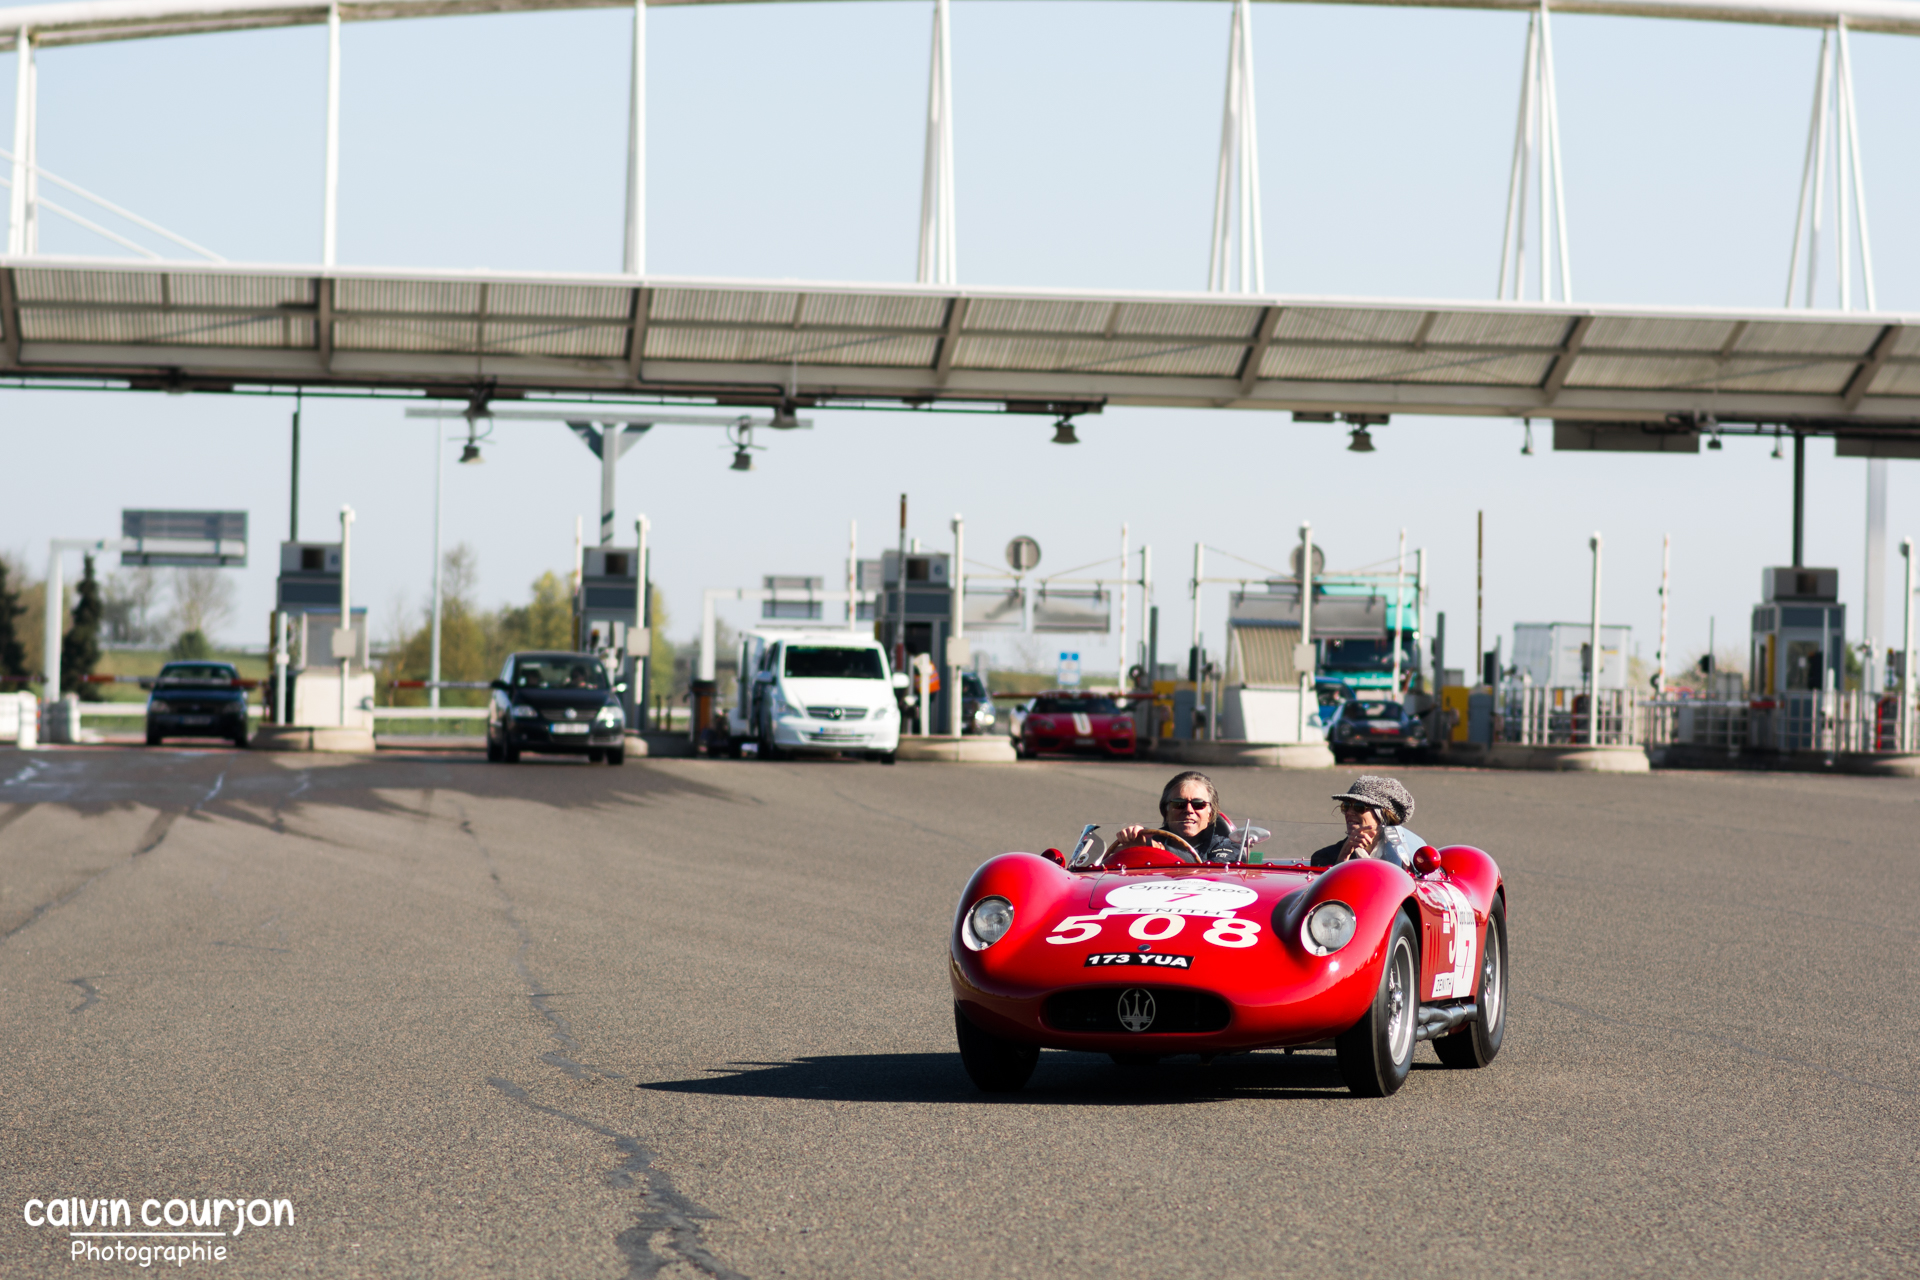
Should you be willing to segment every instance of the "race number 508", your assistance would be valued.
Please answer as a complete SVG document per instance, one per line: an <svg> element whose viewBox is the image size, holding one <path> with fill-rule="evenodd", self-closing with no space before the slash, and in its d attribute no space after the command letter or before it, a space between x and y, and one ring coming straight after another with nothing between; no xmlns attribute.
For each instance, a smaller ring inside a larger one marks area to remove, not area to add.
<svg viewBox="0 0 1920 1280"><path fill-rule="evenodd" d="M1246 948L1254 945L1261 931L1258 921L1229 917L1212 919L1202 937L1207 943L1232 949ZM1149 914L1136 917L1128 930L1130 936L1143 941L1153 942L1171 939L1183 932L1187 922L1186 916ZM1088 942L1101 932L1104 917L1099 914L1067 916L1054 927L1047 940L1051 944L1066 945Z"/></svg>

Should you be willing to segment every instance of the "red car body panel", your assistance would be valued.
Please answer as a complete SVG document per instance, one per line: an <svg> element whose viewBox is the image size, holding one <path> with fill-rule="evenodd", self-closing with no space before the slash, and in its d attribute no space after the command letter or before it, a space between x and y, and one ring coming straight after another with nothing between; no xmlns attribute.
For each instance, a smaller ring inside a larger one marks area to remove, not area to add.
<svg viewBox="0 0 1920 1280"><path fill-rule="evenodd" d="M1073 871L1035 855L1010 852L978 868L961 898L950 940L950 974L955 998L976 1026L1002 1038L1053 1048L1135 1054L1216 1053L1315 1043L1345 1032L1367 1012L1379 986L1386 939L1396 915L1408 906L1417 915L1422 951L1421 1002L1463 1001L1474 996L1489 910L1504 888L1497 866L1487 854L1467 845L1438 851L1432 872L1414 877L1388 861L1362 858L1323 871L1298 864L1178 865L1160 850L1128 849L1108 857L1137 865ZM1176 1026L1182 1017L1200 1029L1129 1031L1118 1025L1094 1027L1109 991L1116 1000L1130 988L1148 988ZM1301 935L1307 912L1333 898L1349 905L1357 916L1353 938L1333 955L1315 955ZM976 903L990 894L1006 898L1015 909L1007 934L982 951L968 946L963 922Z"/></svg>
<svg viewBox="0 0 1920 1280"><path fill-rule="evenodd" d="M1036 713L1027 714L1022 728L1021 745L1028 754L1088 752L1131 756L1135 750L1135 726L1132 714L1072 713Z"/></svg>

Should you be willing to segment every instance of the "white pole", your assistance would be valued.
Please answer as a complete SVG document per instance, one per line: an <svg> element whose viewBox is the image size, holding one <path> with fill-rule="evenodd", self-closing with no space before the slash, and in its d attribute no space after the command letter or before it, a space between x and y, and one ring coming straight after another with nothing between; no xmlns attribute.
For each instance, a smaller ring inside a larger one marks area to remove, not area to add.
<svg viewBox="0 0 1920 1280"><path fill-rule="evenodd" d="M1598 736L1600 672L1602 660L1600 615L1601 593L1602 535L1596 530L1589 541L1592 554L1592 586L1590 628L1590 657L1587 688L1588 700L1587 745L1597 745Z"/></svg>
<svg viewBox="0 0 1920 1280"><path fill-rule="evenodd" d="M1840 310L1852 310L1851 236L1849 227L1850 173L1849 158L1850 151L1847 70L1845 57L1838 57L1836 66L1834 104L1834 162L1837 250ZM1844 18L1837 20L1836 31L1844 39Z"/></svg>
<svg viewBox="0 0 1920 1280"><path fill-rule="evenodd" d="M1141 575L1142 592L1141 609L1141 651L1143 655L1143 665L1147 664L1146 650L1151 624L1152 594L1151 545L1144 545L1141 549L1142 564ZM1146 673L1146 680L1149 688L1158 675L1149 667Z"/></svg>
<svg viewBox="0 0 1920 1280"><path fill-rule="evenodd" d="M1558 120L1557 87L1552 55L1550 28L1546 0L1541 0L1541 19L1543 92L1542 96L1546 144L1551 148L1551 172L1554 198L1556 242L1562 303L1571 303L1571 276L1568 238L1563 156ZM1543 300L1547 297L1545 278L1545 239L1543 230L1542 250Z"/></svg>
<svg viewBox="0 0 1920 1280"><path fill-rule="evenodd" d="M435 450L434 516L429 686L429 706L437 710L441 704L440 682L442 678L441 655L442 643L443 589L442 544L443 530L442 501L445 445L438 422L430 422ZM473 421L469 418L469 437Z"/></svg>
<svg viewBox="0 0 1920 1280"><path fill-rule="evenodd" d="M1548 52L1546 37L1546 2L1540 1L1540 50L1535 66L1536 83L1534 137L1536 215L1538 220L1538 265L1539 299L1544 302L1551 297L1550 180L1551 158L1549 124L1551 103L1547 95L1546 63Z"/></svg>
<svg viewBox="0 0 1920 1280"><path fill-rule="evenodd" d="M623 426L619 423L602 424L600 436L602 472L601 477L601 507L599 531L599 546L609 546L613 544L615 523L615 502L617 467L623 441Z"/></svg>
<svg viewBox="0 0 1920 1280"><path fill-rule="evenodd" d="M32 135L32 80L33 48L31 32L23 27L16 35L17 66L16 73L16 96L8 240L8 251L11 256L22 256L26 251L26 228L30 139Z"/></svg>
<svg viewBox="0 0 1920 1280"><path fill-rule="evenodd" d="M50 542L48 571L46 576L43 639L44 703L49 709L61 698L61 629L64 600L62 573L61 550L57 542Z"/></svg>
<svg viewBox="0 0 1920 1280"><path fill-rule="evenodd" d="M1118 630L1118 683L1123 693L1131 687L1127 678L1128 665L1127 628L1127 581L1129 554L1129 527L1123 522L1121 534L1120 570L1117 606Z"/></svg>
<svg viewBox="0 0 1920 1280"><path fill-rule="evenodd" d="M1299 651L1305 661L1298 664L1300 694L1297 719L1297 741L1306 741L1309 705L1316 701L1314 695L1315 653L1312 640L1313 572L1313 544L1310 522L1303 522L1300 529L1300 546L1301 562L1298 577L1301 606L1301 647Z"/></svg>
<svg viewBox="0 0 1920 1280"><path fill-rule="evenodd" d="M1240 10L1237 2L1232 10L1221 138L1218 160L1208 283L1208 290L1223 292L1227 289L1230 257L1231 201L1237 138L1236 119Z"/></svg>
<svg viewBox="0 0 1920 1280"><path fill-rule="evenodd" d="M1200 673L1199 649L1201 641L1201 583L1203 572L1203 544L1197 542L1194 549L1193 576L1190 590L1191 600L1191 634L1190 660L1197 690Z"/></svg>
<svg viewBox="0 0 1920 1280"><path fill-rule="evenodd" d="M645 647L633 670L628 696L633 710L629 725L637 732L644 728L646 717L646 696L650 691L650 673L653 656L650 629L651 587L649 549L650 519L643 514L636 517L635 569L637 588L637 602L635 625L645 636ZM630 656L639 645L630 637L626 647Z"/></svg>
<svg viewBox="0 0 1920 1280"><path fill-rule="evenodd" d="M338 187L340 128L340 18L338 4L336 0L328 6L328 50L327 105L323 202L323 242L322 265L330 267L337 261Z"/></svg>
<svg viewBox="0 0 1920 1280"><path fill-rule="evenodd" d="M853 631L858 629L857 595L858 591L858 562L857 521L849 520L849 551L846 576L847 582L847 591L846 618L848 629Z"/></svg>
<svg viewBox="0 0 1920 1280"><path fill-rule="evenodd" d="M1815 129L1816 133L1814 180L1809 225L1808 250L1808 265L1805 306L1812 307L1814 303L1819 255L1819 236L1823 214L1828 148L1828 118L1832 64L1831 31L1823 31L1816 94Z"/></svg>
<svg viewBox="0 0 1920 1280"><path fill-rule="evenodd" d="M1401 697L1402 643L1404 600L1404 590L1406 547L1406 531L1403 527L1400 531L1396 575L1396 587L1393 604L1394 616L1392 631L1392 688L1395 698Z"/></svg>
<svg viewBox="0 0 1920 1280"><path fill-rule="evenodd" d="M917 279L922 283L952 285L957 279L955 244L952 147L950 29L948 0L935 0L923 175L920 246Z"/></svg>
<svg viewBox="0 0 1920 1280"><path fill-rule="evenodd" d="M964 633L964 523L961 514L955 513L951 525L954 541L953 561L950 573L950 648L957 650ZM961 679L962 665L956 660L957 654L941 655L947 658L944 677L947 707L947 734L958 737L962 731L962 690Z"/></svg>
<svg viewBox="0 0 1920 1280"><path fill-rule="evenodd" d="M1242 254L1250 251L1253 265L1252 285L1254 293L1265 293L1260 171L1259 166L1254 67L1250 2L1241 0L1246 9L1242 25L1242 91L1243 101L1241 130L1243 142L1242 180L1246 195L1243 202Z"/></svg>
<svg viewBox="0 0 1920 1280"><path fill-rule="evenodd" d="M1913 716L1915 644L1914 629L1915 571L1913 538L1904 538L1900 549L1904 563L1903 611L1904 615L1900 713L1898 718L1899 732L1899 746L1902 751L1913 750L1912 720Z"/></svg>
<svg viewBox="0 0 1920 1280"><path fill-rule="evenodd" d="M712 588L703 593L698 680L711 681L715 679L716 663L716 626L715 593ZM751 679L750 673L742 671L735 674L742 685Z"/></svg>
<svg viewBox="0 0 1920 1280"><path fill-rule="evenodd" d="M1670 593L1670 535L1663 535L1663 549L1660 594L1661 611L1660 620L1660 639L1656 657L1657 663L1656 686L1657 695L1665 697L1666 685Z"/></svg>
<svg viewBox="0 0 1920 1280"><path fill-rule="evenodd" d="M1822 102L1824 91L1824 76L1818 73L1811 109L1802 179L1796 210L1796 216L1785 305L1789 307L1793 306L1794 288L1797 281L1803 236L1812 206L1811 195L1818 151ZM1824 66L1826 37L1824 32L1820 65Z"/></svg>
<svg viewBox="0 0 1920 1280"><path fill-rule="evenodd" d="M37 55L29 51L25 65L26 85L26 115L27 127L24 143L25 166L22 229L22 252L27 255L38 254L38 182L39 172L37 152L38 123L37 119L38 81Z"/></svg>
<svg viewBox="0 0 1920 1280"><path fill-rule="evenodd" d="M341 509L341 573L340 634L349 641L347 652L338 655L340 666L340 728L348 727L349 698L348 692L349 664L353 648L351 641L352 617L350 587L350 564L351 558L350 539L354 513L350 506L344 504Z"/></svg>
<svg viewBox="0 0 1920 1280"><path fill-rule="evenodd" d="M1843 17L1837 26L1837 46L1843 109L1846 113L1848 144L1854 194L1854 206L1858 224L1863 286L1867 311L1877 310L1862 163L1860 159L1858 113L1853 88L1853 81L1846 23Z"/></svg>
<svg viewBox="0 0 1920 1280"><path fill-rule="evenodd" d="M1538 14L1530 14L1511 169L1506 222L1503 231L1500 283L1498 297L1504 300L1508 294L1509 267L1512 266L1513 298L1520 299L1523 289L1524 259L1524 214L1528 173L1529 126L1533 96L1534 69L1537 43Z"/></svg>
<svg viewBox="0 0 1920 1280"><path fill-rule="evenodd" d="M1886 539L1888 463L1886 459L1867 459L1866 529L1862 613L1862 637L1864 650L1863 688L1875 698L1884 691L1883 643L1886 635L1884 597Z"/></svg>
<svg viewBox="0 0 1920 1280"><path fill-rule="evenodd" d="M637 276L646 273L646 0L635 0L631 57L630 100L623 273Z"/></svg>

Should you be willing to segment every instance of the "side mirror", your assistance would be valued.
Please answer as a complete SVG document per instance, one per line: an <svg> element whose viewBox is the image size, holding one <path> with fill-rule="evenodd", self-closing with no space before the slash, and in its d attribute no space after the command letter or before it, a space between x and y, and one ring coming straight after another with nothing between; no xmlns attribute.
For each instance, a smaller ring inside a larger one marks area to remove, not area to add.
<svg viewBox="0 0 1920 1280"><path fill-rule="evenodd" d="M503 680L496 679L491 681L489 687L493 690L503 692L509 692L509 685Z"/></svg>
<svg viewBox="0 0 1920 1280"><path fill-rule="evenodd" d="M1439 868L1439 853L1434 847L1427 845L1417 850L1413 857L1413 868L1416 874L1422 876L1430 875Z"/></svg>
<svg viewBox="0 0 1920 1280"><path fill-rule="evenodd" d="M910 680L905 672L895 671L892 676L891 683L893 688L897 690L907 689L910 685Z"/></svg>

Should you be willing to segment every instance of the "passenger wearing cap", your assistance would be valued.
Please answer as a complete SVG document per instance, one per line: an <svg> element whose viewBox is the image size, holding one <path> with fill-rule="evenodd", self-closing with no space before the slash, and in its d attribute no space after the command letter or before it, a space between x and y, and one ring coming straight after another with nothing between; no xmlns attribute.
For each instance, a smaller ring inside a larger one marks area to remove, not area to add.
<svg viewBox="0 0 1920 1280"><path fill-rule="evenodd" d="M1330 867L1353 858L1373 857L1395 862L1410 871L1414 854L1425 842L1404 826L1414 810L1414 798L1397 779L1366 774L1356 779L1347 791L1331 798L1339 801L1347 832L1345 839L1314 852L1309 861L1312 867Z"/></svg>
<svg viewBox="0 0 1920 1280"><path fill-rule="evenodd" d="M1186 771L1175 776L1164 786L1160 802L1162 822L1158 829L1136 824L1122 828L1115 833L1114 849L1140 844L1155 844L1180 852L1180 846L1163 839L1164 835L1171 834L1203 861L1221 860L1233 847L1231 829L1219 813L1217 790L1209 777L1197 771Z"/></svg>

